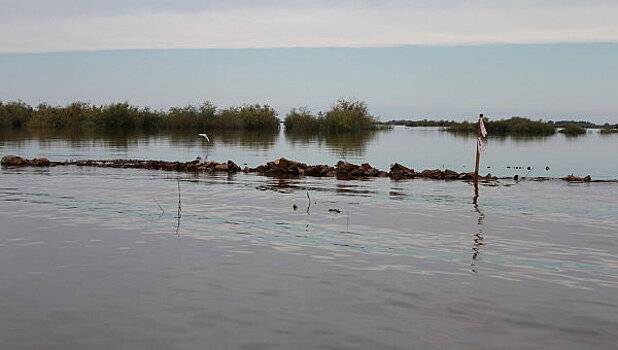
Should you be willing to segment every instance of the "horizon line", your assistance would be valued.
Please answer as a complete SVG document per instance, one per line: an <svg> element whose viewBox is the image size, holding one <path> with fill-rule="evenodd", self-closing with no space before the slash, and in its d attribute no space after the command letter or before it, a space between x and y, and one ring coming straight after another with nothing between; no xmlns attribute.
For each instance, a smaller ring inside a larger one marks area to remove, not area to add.
<svg viewBox="0 0 618 350"><path fill-rule="evenodd" d="M400 44L368 45L336 45L314 46L310 45L286 46L222 47L169 47L165 48L161 47L107 48L79 49L35 51L28 50L20 51L0 51L0 56L19 55L71 54L104 53L139 51L189 51L208 50L229 51L252 50L267 50L306 49L310 50L323 49L392 49L417 47L422 48L431 47L454 48L472 47L524 46L576 45L618 45L618 40L578 41L540 41L520 42L498 41L487 41L451 43L418 43Z"/></svg>

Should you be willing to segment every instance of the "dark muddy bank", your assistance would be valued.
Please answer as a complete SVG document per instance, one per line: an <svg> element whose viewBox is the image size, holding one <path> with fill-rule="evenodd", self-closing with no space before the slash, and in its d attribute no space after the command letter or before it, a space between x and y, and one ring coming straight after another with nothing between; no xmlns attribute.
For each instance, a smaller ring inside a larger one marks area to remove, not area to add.
<svg viewBox="0 0 618 350"><path fill-rule="evenodd" d="M242 168L234 162L230 160L220 163L212 161L203 161L199 158L193 161L185 162L173 162L157 160L136 160L126 159L104 160L77 160L51 161L46 158L40 158L28 159L13 155L8 155L3 157L0 163L4 167L44 167L67 166L118 168L157 170L168 171L214 173L218 172L233 173L243 172L256 174L272 177L300 177L304 176L317 177L335 177L339 179L348 180L377 177L386 177L396 180L420 178L438 180L451 180L469 181L474 180L474 173L461 173L448 169L442 170L438 169L417 171L397 163L393 164L388 171L378 169L367 163L359 165L341 161L333 166L321 164L317 165L311 165L283 158L272 161L254 168L246 167ZM570 175L559 179L570 182L618 182L618 180L593 180L590 176L582 177ZM511 178L498 178L488 174L484 176L479 176L479 180L487 182ZM526 178L515 178L515 180L553 180L558 178L540 177L530 177Z"/></svg>

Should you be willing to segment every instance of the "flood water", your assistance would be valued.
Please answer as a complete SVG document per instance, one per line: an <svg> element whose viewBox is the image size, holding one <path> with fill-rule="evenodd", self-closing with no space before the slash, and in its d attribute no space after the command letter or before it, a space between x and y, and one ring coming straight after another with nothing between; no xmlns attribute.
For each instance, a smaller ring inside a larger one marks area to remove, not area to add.
<svg viewBox="0 0 618 350"><path fill-rule="evenodd" d="M396 161L417 170L447 168L460 172L473 171L476 142L474 137L453 134L442 131L438 128L417 128L395 127L389 131L367 132L355 134L322 135L286 134L282 132L208 133L212 142L207 142L195 133L156 134L88 133L65 134L18 132L0 132L0 154L13 153L29 157L45 156L53 160L76 159L107 159L111 158L150 159L177 161L193 160L198 156L217 161L232 160L239 164L259 165L280 157L298 160L310 164L335 164L339 159L354 162L366 162L385 170ZM618 178L618 134L602 135L596 130L589 130L586 136L567 136L560 134L544 137L490 137L483 159L483 170L499 176L511 176L516 174L534 176L565 176L569 174L591 175L596 178Z"/></svg>
<svg viewBox="0 0 618 350"><path fill-rule="evenodd" d="M615 349L618 339L618 185L609 183L571 184L560 181L503 181L497 186L481 186L478 206L472 203L473 189L468 183L419 180L395 181L382 178L363 181L345 181L328 178L275 179L249 174L223 175L191 174L128 169L60 167L45 169L0 169L0 349L9 349L349 349ZM0 155L46 156L54 160L69 158L133 158L189 160L198 156L258 165L282 155L309 163L332 163L341 158L356 162L366 161L385 169L394 160L418 169L447 167L458 170L470 162L475 140L428 129L396 128L392 131L342 138L244 134L213 135L211 145L189 135L127 135L80 137L53 135L2 135ZM617 137L591 133L575 139L557 135L543 139L490 139L483 166L493 173L507 176L519 171L506 166L532 166L531 175L591 174L595 177L618 178Z"/></svg>

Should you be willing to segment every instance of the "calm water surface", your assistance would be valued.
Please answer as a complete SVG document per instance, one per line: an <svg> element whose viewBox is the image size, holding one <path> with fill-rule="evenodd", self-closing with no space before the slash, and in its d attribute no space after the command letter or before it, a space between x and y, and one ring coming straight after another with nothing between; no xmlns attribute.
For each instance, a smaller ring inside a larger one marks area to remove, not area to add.
<svg viewBox="0 0 618 350"><path fill-rule="evenodd" d="M46 169L0 169L0 349L284 349L294 347L304 349L445 349L615 349L618 339L618 186L614 184L568 184L561 181L506 183L493 187L481 186L479 204L472 205L472 187L463 182L311 179L280 180L245 174L212 176L126 169L61 167ZM202 153L216 160L229 158L254 165L283 156L314 163L332 163L342 157L356 161L369 161L383 168L396 159L417 168L452 167L470 154L470 140L427 130L396 129L391 132L341 140L247 135L215 135L211 146L187 136L132 136L124 138L51 138L24 135L0 140L0 153L59 158L124 158L191 159ZM572 172L615 177L617 167L610 153L618 140L594 134L571 140L559 135L545 139L491 141L486 157L492 172L515 161L538 168L546 163L559 175ZM568 147L573 169L561 162L559 147ZM509 155L503 162L494 161L498 149ZM178 220L178 185L181 193L181 214ZM596 150L586 157L584 147Z"/></svg>
<svg viewBox="0 0 618 350"><path fill-rule="evenodd" d="M278 133L243 133L209 134L212 142L208 143L196 134L169 134L151 135L137 134L127 135L111 134L79 135L28 133L0 133L0 154L15 153L28 157L45 156L55 160L73 159L130 158L171 160L193 160L198 156L220 161L231 159L240 164L245 163L256 166L280 157L285 157L313 164L333 164L342 159L355 162L367 162L385 170L393 163L398 162L416 169L447 168L458 171L473 171L476 142L474 138L444 132L437 128L417 128L395 127L391 131L373 132L350 135L287 135L282 131ZM586 136L572 137L559 134L547 137L491 137L483 158L483 169L495 175L510 176L515 174L535 176L565 176L569 174L591 175L597 178L618 178L618 135L600 135L597 130L589 130ZM521 167L525 169L516 170L512 167ZM530 165L531 171L525 170Z"/></svg>

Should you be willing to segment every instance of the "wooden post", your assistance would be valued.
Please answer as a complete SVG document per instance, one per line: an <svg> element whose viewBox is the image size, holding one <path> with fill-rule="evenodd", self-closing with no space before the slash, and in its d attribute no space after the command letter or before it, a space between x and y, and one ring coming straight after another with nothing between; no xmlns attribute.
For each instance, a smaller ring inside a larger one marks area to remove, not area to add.
<svg viewBox="0 0 618 350"><path fill-rule="evenodd" d="M477 129L476 152L475 169L474 176L474 187L475 193L473 199L473 204L476 205L477 203L479 193L478 182L479 175L480 159L480 149L479 140L481 136L481 127L480 129L481 124L480 124L483 117L483 113L479 115L479 120L477 124Z"/></svg>
<svg viewBox="0 0 618 350"><path fill-rule="evenodd" d="M476 153L475 172L475 176L474 180L476 184L477 183L479 174L480 158L479 139L481 136L481 131L480 127L481 119L483 118L483 114L479 114L479 120L477 124L477 140L476 145L477 143L476 149Z"/></svg>

